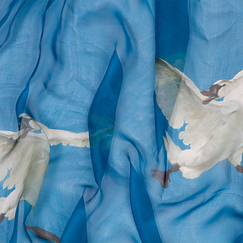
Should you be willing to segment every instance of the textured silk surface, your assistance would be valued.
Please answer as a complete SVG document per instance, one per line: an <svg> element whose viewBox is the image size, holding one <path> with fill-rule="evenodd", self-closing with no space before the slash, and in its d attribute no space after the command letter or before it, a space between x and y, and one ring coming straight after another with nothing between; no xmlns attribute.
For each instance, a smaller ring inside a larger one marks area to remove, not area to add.
<svg viewBox="0 0 243 243"><path fill-rule="evenodd" d="M38 201L26 188L21 196L14 216L9 218L5 211L1 210L0 243L42 243L46 242L77 243L236 243L243 242L243 174L238 172L228 157L220 158L210 167L194 178L184 175L182 161L178 171L170 174L169 187L163 186L150 170L158 170L162 173L171 168L172 161L167 158L166 137L170 136L180 150L190 149L190 144L184 144L178 134L187 127L186 117L183 128L172 127L157 101L155 90L155 57L163 59L182 72L193 81L198 90L206 90L218 80L231 79L243 68L243 6L240 0L58 0L0 0L0 136L6 131L21 135L17 138L5 138L0 147L0 152L4 153L8 143L15 141L19 144L1 156L0 171L3 175L0 182L0 198L7 198L21 183L13 182L13 188L4 186L8 177L23 176L25 181L39 196ZM222 130L220 142L211 145L223 152L230 148L227 132L241 133L242 127L231 126ZM28 166L32 163L42 163L42 158L48 166L36 172L44 180L37 183ZM77 144L75 134L89 134L89 143ZM58 140L63 131L68 131L73 140ZM30 120L39 126L18 125ZM6 156L12 159L9 166L4 164ZM211 119L203 125L210 130ZM198 170L194 159L192 169ZM206 149L199 158L209 153ZM26 174L22 173L22 168L26 168ZM34 182L40 185L36 190Z"/></svg>

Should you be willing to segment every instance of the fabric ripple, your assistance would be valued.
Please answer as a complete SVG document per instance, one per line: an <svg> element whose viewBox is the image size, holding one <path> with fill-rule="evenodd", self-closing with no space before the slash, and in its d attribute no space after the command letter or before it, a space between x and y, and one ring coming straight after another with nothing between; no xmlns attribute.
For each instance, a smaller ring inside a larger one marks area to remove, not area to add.
<svg viewBox="0 0 243 243"><path fill-rule="evenodd" d="M182 0L148 0L144 1L106 0L102 1L86 0L5 0L0 3L0 122L0 243L42 243L46 242L75 243L169 243L200 242L219 243L242 242L242 196L243 182L242 150L243 105L242 98L243 86L242 5L240 1Z"/></svg>

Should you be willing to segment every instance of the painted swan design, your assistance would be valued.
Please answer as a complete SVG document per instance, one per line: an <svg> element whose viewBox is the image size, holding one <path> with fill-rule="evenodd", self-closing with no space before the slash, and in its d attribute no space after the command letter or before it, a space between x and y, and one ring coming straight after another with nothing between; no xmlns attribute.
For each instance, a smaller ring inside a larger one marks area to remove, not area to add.
<svg viewBox="0 0 243 243"><path fill-rule="evenodd" d="M10 220L14 218L17 205L20 200L26 200L33 208L37 201L44 178L47 167L49 162L50 146L60 144L81 147L89 147L89 137L88 132L80 133L74 133L62 130L49 129L42 124L35 121L29 116L22 113L21 118L20 131L16 132L6 131L0 131L0 182L9 174L3 185L3 188L14 189L7 197L0 197L0 222L6 217Z"/></svg>
<svg viewBox="0 0 243 243"><path fill-rule="evenodd" d="M172 165L168 171L152 170L152 175L161 183L162 187L167 188L170 180L169 176L171 172L181 171L183 176L188 179L193 179L198 177L204 172L210 169L219 162L227 159L235 167L237 171L243 173L243 168L241 164L243 149L243 71L239 72L232 80L220 80L211 85L209 89L200 91L192 81L184 74L166 62L160 59L156 59L155 69L156 71L156 80L155 89L157 102L171 127L175 129L180 129L186 124L185 130L179 133L179 139L182 139L184 144L191 147L183 150L175 144L167 132L164 141L168 160ZM224 97L223 101L216 101L215 99Z"/></svg>

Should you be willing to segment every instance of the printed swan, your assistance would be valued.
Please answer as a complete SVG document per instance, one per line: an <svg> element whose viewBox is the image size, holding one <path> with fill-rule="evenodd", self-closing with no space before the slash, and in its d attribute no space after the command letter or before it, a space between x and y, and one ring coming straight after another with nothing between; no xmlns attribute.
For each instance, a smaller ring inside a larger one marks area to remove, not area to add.
<svg viewBox="0 0 243 243"><path fill-rule="evenodd" d="M64 146L68 144L71 146L82 147L89 147L89 141L88 132L80 133L73 133L68 131L49 129L42 124L35 121L26 114L22 114L21 117L20 131L16 132L6 131L0 131L0 182L9 174L9 176L5 181L2 188L15 189L6 197L0 197L0 222L6 217L10 220L14 218L17 205L20 200L26 200L33 208L37 201L44 178L47 167L49 162L50 146L56 145L62 143Z"/></svg>
<svg viewBox="0 0 243 243"><path fill-rule="evenodd" d="M168 171L152 170L152 175L161 183L162 187L167 188L170 180L169 176L171 172L181 171L183 176L188 179L193 179L199 177L203 172L207 171L219 162L227 159L231 164L235 166L237 171L243 173L243 168L241 164L243 148L243 71L239 72L232 80L220 80L211 85L209 90L204 90L200 92L194 83L184 74L166 62L160 59L156 59L155 70L156 68L156 80L155 89L157 102L171 127L175 129L180 129L186 124L185 130L179 133L179 139L182 139L184 144L191 148L183 150L175 144L167 132L164 141L167 152L167 157L172 166ZM215 99L224 97L223 101L216 101Z"/></svg>

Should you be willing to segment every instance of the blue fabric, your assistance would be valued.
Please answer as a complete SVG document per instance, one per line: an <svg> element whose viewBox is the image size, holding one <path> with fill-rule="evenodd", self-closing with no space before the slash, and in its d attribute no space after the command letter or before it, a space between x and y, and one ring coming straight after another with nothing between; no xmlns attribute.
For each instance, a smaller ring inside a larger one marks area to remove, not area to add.
<svg viewBox="0 0 243 243"><path fill-rule="evenodd" d="M86 217L84 201L83 196L79 201L74 211L71 216L69 221L62 235L60 242L87 242L87 232Z"/></svg>
<svg viewBox="0 0 243 243"><path fill-rule="evenodd" d="M33 208L27 201L21 200L18 205L15 218L11 220L4 218L0 225L0 243L34 243L55 242L38 236L26 226L38 227L54 235L63 243L150 243L205 243L218 243L243 242L243 198L243 174L236 171L235 167L226 160L222 161L195 179L186 179L180 171L171 174L169 188L163 188L157 179L153 177L151 170L156 169L165 171L171 168L163 138L168 133L176 145L184 149L190 148L179 137L180 132L185 130L187 124L178 129L173 128L168 122L157 102L155 90L155 57L163 59L187 75L200 90L206 90L216 81L222 79L232 79L239 71L243 70L243 47L242 43L243 7L241 0L130 0L105 0L101 1L89 0L6 0L0 2L0 131L19 131L19 115L26 113L39 123L51 129L69 131L75 134L89 132L90 147L78 147L60 144L50 147L50 159L37 203ZM0 197L7 197L15 188L3 188L4 183L11 173L10 167L6 176L0 183Z"/></svg>
<svg viewBox="0 0 243 243"><path fill-rule="evenodd" d="M28 203L26 203L23 201L21 201L18 206L16 211L16 215L15 220L14 227L11 239L10 238L10 243L15 243L23 241L29 242L30 241L31 243L31 240L27 232L25 224L26 222L26 218L30 211L31 207Z"/></svg>
<svg viewBox="0 0 243 243"><path fill-rule="evenodd" d="M152 205L147 191L144 184L131 164L130 186L131 190L130 196L131 198L131 205L132 211L137 228L142 242L156 242L160 243L162 242L159 234L157 226L155 220Z"/></svg>
<svg viewBox="0 0 243 243"><path fill-rule="evenodd" d="M100 186L103 176L105 172L109 156L112 139L114 131L116 110L121 87L122 83L123 75L121 64L115 50L113 55L106 74L99 88L96 93L89 111L89 126L91 149L91 155L95 179L96 179L96 184Z"/></svg>

